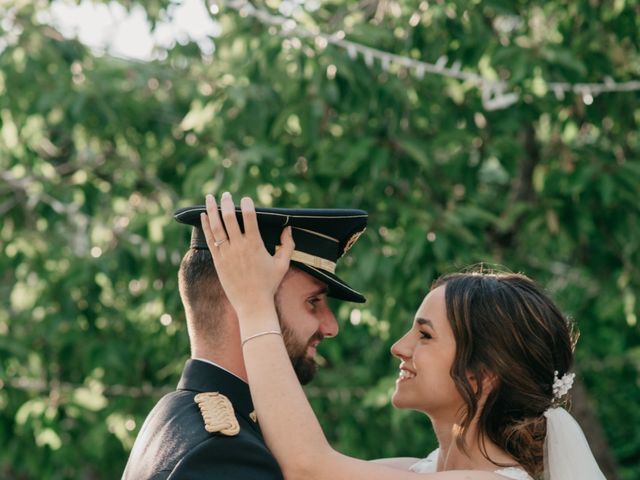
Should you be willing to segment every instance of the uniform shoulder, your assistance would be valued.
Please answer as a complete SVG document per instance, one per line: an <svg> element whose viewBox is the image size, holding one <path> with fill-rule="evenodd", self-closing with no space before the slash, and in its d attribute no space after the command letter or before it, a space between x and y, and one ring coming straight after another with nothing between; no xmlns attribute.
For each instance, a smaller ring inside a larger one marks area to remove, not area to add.
<svg viewBox="0 0 640 480"><path fill-rule="evenodd" d="M276 462L265 445L257 425L253 422L239 415L235 418L238 423L239 430L234 435L226 435L221 432L207 432L206 422L196 400L197 393L192 391L177 391L166 395L158 402L149 415L136 440L123 478L130 479L231 478L281 479L281 475Z"/></svg>
<svg viewBox="0 0 640 480"><path fill-rule="evenodd" d="M212 434L202 442L190 449L188 453L180 459L168 480L184 478L216 478L220 479L243 478L249 478L257 480L282 480L282 474L276 460L266 446L261 436L258 435L242 421L240 431L237 435L227 436Z"/></svg>
<svg viewBox="0 0 640 480"><path fill-rule="evenodd" d="M203 436L197 435L201 440L197 445L193 445L178 463L169 479L186 477L191 479L191 475L213 478L246 478L270 480L281 480L282 476L279 466L267 447L256 423L235 412L231 403L224 395L208 392L173 400L180 404L187 399L199 408L195 420L201 430L210 430ZM231 426L222 425L230 420L236 424Z"/></svg>

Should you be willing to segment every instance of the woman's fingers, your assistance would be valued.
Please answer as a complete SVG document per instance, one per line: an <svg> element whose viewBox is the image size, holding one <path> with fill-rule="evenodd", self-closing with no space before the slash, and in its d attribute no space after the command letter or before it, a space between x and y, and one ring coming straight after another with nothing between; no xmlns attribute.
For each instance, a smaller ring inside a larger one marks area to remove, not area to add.
<svg viewBox="0 0 640 480"><path fill-rule="evenodd" d="M221 210L224 223L230 243L232 243L239 240L242 236L237 220L235 207L230 192L224 192L221 198Z"/></svg>
<svg viewBox="0 0 640 480"><path fill-rule="evenodd" d="M213 239L217 247L223 242L228 240L226 231L220 217L215 198L210 194L206 196L206 203L207 215L213 236Z"/></svg>
<svg viewBox="0 0 640 480"><path fill-rule="evenodd" d="M249 197L242 198L241 205L244 227L244 235L240 230L232 197L226 191L221 198L221 206L222 220L213 195L206 195L206 204L207 216L201 215L203 229L208 246L212 253L220 253L219 247L226 242L230 245L238 242L244 237L252 241L259 241L264 248L258 225L257 216L253 202ZM288 263L295 246L292 237L291 227L287 227L281 232L281 246L275 256L280 262Z"/></svg>
<svg viewBox="0 0 640 480"><path fill-rule="evenodd" d="M203 230L208 247L213 255L215 247L214 244L215 240L213 238L213 234L210 226L208 217L206 213L202 212L200 215L201 224L202 230Z"/></svg>
<svg viewBox="0 0 640 480"><path fill-rule="evenodd" d="M284 229L281 235L280 242L281 240L281 247L277 251L274 256L280 264L282 266L288 266L291 257L294 250L295 246L292 235L291 227L289 226Z"/></svg>
<svg viewBox="0 0 640 480"><path fill-rule="evenodd" d="M265 247L258 227L257 216L253 202L247 198L242 199L241 203L245 234L241 233L231 194L225 193L220 199L222 219L214 199L211 195L207 195L206 202L207 215L201 215L201 223L208 246L211 252L217 273L228 299L236 310L251 307L256 301L256 294L272 297L287 270L294 246L290 228L285 229L281 237L282 246L274 258Z"/></svg>
<svg viewBox="0 0 640 480"><path fill-rule="evenodd" d="M253 240L260 239L260 236L255 209L253 202L250 197L243 197L241 200L241 207L244 226L244 230L245 234L249 239Z"/></svg>
<svg viewBox="0 0 640 480"><path fill-rule="evenodd" d="M220 244L215 242L222 242L226 241L226 234L220 220L216 203L212 195L207 195L206 200L206 214L202 213L201 216L201 224L210 251L214 257L219 253L218 248Z"/></svg>

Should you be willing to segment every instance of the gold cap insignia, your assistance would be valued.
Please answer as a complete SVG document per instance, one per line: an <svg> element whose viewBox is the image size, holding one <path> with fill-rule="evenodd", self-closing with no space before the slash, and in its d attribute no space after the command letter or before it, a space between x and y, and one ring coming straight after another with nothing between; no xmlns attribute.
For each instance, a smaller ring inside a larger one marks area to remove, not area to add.
<svg viewBox="0 0 640 480"><path fill-rule="evenodd" d="M252 421L256 423L257 423L257 415L254 409L249 415Z"/></svg>
<svg viewBox="0 0 640 480"><path fill-rule="evenodd" d="M212 433L219 432L227 436L234 436L238 434L240 429L232 404L227 397L217 392L207 392L196 395L194 399L198 405L204 420L206 431Z"/></svg>
<svg viewBox="0 0 640 480"><path fill-rule="evenodd" d="M347 253L349 249L353 246L366 229L365 227L364 229L360 231L353 234L347 242L344 249L343 254L343 255Z"/></svg>

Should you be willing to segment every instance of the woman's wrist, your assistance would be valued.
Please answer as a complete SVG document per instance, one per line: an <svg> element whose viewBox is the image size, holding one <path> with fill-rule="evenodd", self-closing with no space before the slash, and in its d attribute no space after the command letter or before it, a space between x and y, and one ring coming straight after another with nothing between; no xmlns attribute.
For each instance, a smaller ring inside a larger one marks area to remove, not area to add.
<svg viewBox="0 0 640 480"><path fill-rule="evenodd" d="M279 329L277 330L266 330L249 336L242 339L241 344L242 348L244 348L245 344L251 341L252 340L256 339L270 335L274 335L282 337L282 333Z"/></svg>
<svg viewBox="0 0 640 480"><path fill-rule="evenodd" d="M257 302L238 311L236 311L240 326L241 339L244 340L254 335L269 331L281 332L280 325L273 300L270 305L265 303Z"/></svg>
<svg viewBox="0 0 640 480"><path fill-rule="evenodd" d="M273 316L277 317L275 305L273 299L269 300L263 300L257 299L249 304L239 306L234 308L241 324L246 324L248 325L256 322L260 320L269 318Z"/></svg>

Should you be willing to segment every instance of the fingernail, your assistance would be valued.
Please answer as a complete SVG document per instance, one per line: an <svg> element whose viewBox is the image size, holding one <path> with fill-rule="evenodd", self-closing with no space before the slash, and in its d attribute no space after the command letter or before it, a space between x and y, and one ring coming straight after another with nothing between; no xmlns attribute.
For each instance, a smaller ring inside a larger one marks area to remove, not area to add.
<svg viewBox="0 0 640 480"><path fill-rule="evenodd" d="M214 199L212 195L211 194L207 194L206 197L206 203L207 205L211 205L213 203Z"/></svg>
<svg viewBox="0 0 640 480"><path fill-rule="evenodd" d="M231 198L231 194L227 191L223 193L221 198Z"/></svg>
<svg viewBox="0 0 640 480"><path fill-rule="evenodd" d="M246 210L251 208L252 207L252 203L250 198L248 197L243 197L241 200L241 206Z"/></svg>

